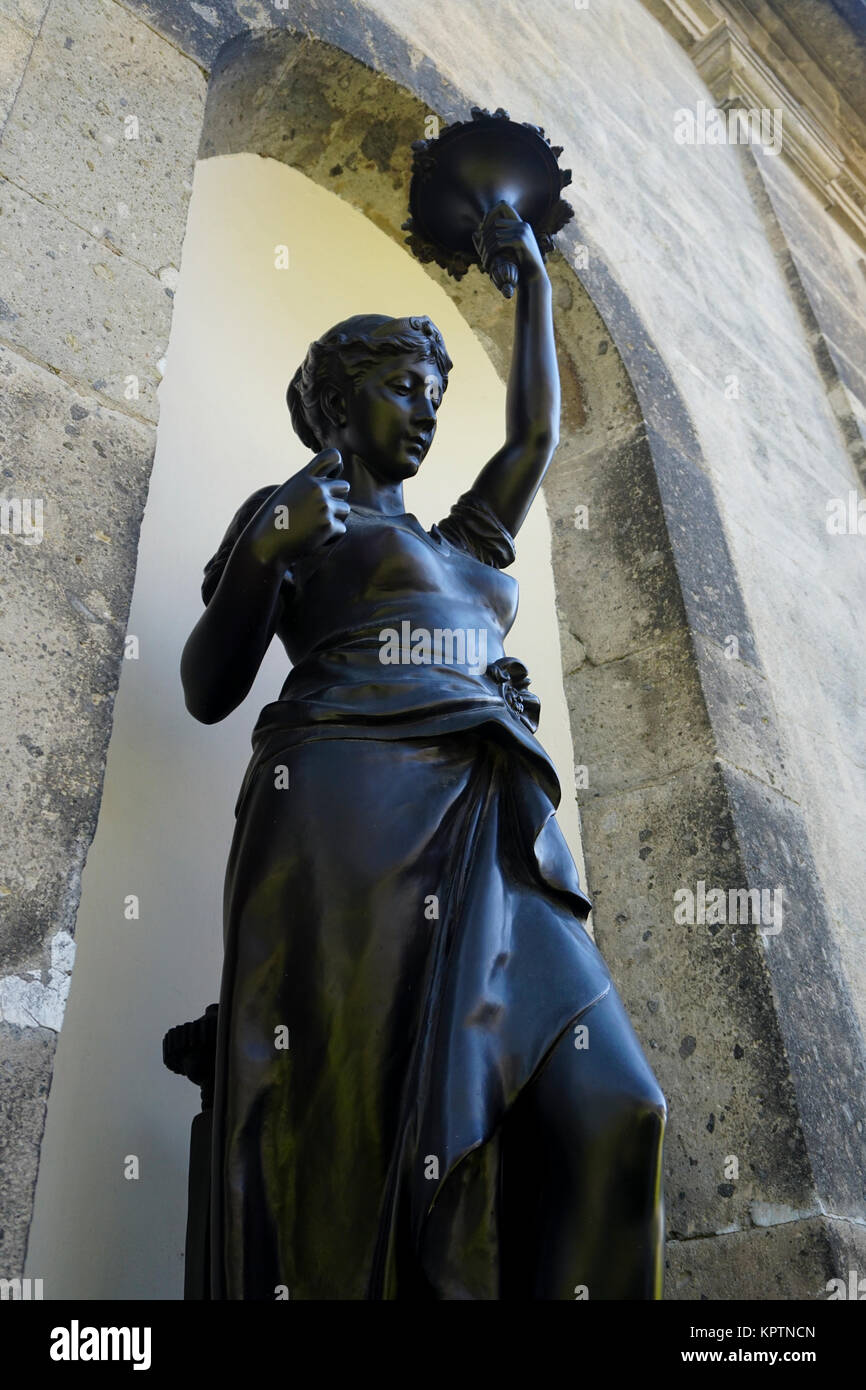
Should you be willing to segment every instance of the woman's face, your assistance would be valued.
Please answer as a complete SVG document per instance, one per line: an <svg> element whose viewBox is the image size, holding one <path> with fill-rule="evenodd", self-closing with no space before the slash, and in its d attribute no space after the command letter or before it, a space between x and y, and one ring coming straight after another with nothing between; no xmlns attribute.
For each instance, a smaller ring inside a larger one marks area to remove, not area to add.
<svg viewBox="0 0 866 1390"><path fill-rule="evenodd" d="M398 482L414 476L430 447L436 428L436 415L442 394L442 377L432 361L405 353L376 363L359 382L350 387L345 401L346 421L336 447L359 456L373 476L384 482Z"/></svg>

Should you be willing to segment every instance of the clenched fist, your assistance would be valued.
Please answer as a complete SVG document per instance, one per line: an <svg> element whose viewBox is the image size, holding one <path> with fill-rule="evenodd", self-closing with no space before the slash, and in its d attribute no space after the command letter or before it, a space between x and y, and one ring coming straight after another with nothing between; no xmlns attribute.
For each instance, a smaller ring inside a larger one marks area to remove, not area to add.
<svg viewBox="0 0 866 1390"><path fill-rule="evenodd" d="M515 286L535 277L546 277L544 262L532 227L521 219L511 206L502 200L487 215L473 238L482 267L490 276L496 286L508 298L513 297Z"/></svg>
<svg viewBox="0 0 866 1390"><path fill-rule="evenodd" d="M349 483L342 479L342 457L338 450L329 448L316 455L307 466L274 491L251 520L243 537L255 559L267 568L286 569L300 556L311 553L345 534L350 508L348 500Z"/></svg>

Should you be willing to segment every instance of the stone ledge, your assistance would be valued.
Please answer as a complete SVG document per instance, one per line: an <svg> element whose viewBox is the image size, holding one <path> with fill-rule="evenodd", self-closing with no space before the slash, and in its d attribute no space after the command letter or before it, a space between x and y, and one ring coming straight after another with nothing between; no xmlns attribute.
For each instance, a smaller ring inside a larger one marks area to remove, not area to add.
<svg viewBox="0 0 866 1390"><path fill-rule="evenodd" d="M741 0L642 0L646 6L688 52L719 107L741 106L782 110L782 156L858 243L866 249L866 129L858 112L851 107L819 60L800 43L797 33L774 8L763 2L748 6Z"/></svg>

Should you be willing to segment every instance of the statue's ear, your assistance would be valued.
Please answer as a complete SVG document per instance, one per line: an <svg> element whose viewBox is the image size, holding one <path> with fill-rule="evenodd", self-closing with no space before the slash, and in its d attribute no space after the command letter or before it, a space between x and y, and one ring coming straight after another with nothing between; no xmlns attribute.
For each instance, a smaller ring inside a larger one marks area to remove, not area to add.
<svg viewBox="0 0 866 1390"><path fill-rule="evenodd" d="M328 383L324 388L320 397L320 407L323 415L330 425L338 429L346 425L346 404L344 396L340 389L333 383Z"/></svg>

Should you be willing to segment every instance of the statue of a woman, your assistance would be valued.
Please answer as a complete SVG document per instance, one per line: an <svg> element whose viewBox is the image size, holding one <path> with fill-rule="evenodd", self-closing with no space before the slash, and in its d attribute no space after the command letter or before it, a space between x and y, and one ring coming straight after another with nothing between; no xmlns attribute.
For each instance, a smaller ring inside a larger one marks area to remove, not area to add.
<svg viewBox="0 0 866 1390"><path fill-rule="evenodd" d="M429 451L452 363L431 320L362 315L339 324L311 346L287 393L294 429L316 457L285 483L257 491L239 511L204 576L205 611L186 644L181 671L189 710L206 724L222 719L244 699L275 633L293 664L280 698L262 711L239 801L225 890L225 958L218 1030L213 1163L213 1297L225 1299L650 1299L660 1297L662 1244L660 1169L665 1102L584 921L590 906L554 816L561 794L553 766L534 736L539 710L524 667L503 650L517 607L513 538L524 520L558 442L559 392L549 282L532 228L499 209L484 221L482 261L496 280L505 259L517 265L516 327L503 443L445 519L428 531L404 507L403 489Z"/></svg>

